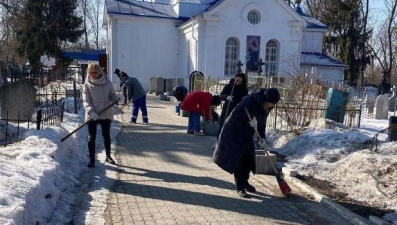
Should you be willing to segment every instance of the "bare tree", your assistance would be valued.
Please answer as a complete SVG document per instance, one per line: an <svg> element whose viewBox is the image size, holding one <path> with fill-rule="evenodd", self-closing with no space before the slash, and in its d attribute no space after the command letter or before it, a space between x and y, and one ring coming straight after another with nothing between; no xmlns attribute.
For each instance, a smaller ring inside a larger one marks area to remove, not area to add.
<svg viewBox="0 0 397 225"><path fill-rule="evenodd" d="M361 71L361 76L359 76L359 80L358 80L357 84L358 92L360 87L365 80L364 79L364 75L366 68L366 64L364 61L364 60L368 54L367 53L368 49L366 44L367 40L362 37L360 41L361 51L361 58L360 56L361 62L361 66L360 73ZM366 0L364 5L362 15L363 13L363 32L364 34L367 33L367 28L369 12L369 0Z"/></svg>
<svg viewBox="0 0 397 225"><path fill-rule="evenodd" d="M83 20L84 38L84 40L85 48L89 48L89 38L88 34L89 30L88 25L87 23L90 21L88 21L90 10L91 0L79 0L79 5L81 16Z"/></svg>
<svg viewBox="0 0 397 225"><path fill-rule="evenodd" d="M389 92L391 85L391 78L392 72L394 67L393 62L395 59L394 55L396 46L392 44L394 44L397 30L396 26L397 11L396 13L397 6L397 2L394 0L385 0L386 11L385 13L387 16L385 21L383 25L376 36L375 40L377 41L368 44L374 56L382 69L383 76L382 83L380 89L381 92Z"/></svg>
<svg viewBox="0 0 397 225"><path fill-rule="evenodd" d="M305 3L305 11L308 13L314 18L318 20L321 20L325 6L325 1L328 1L326 0L306 0Z"/></svg>
<svg viewBox="0 0 397 225"><path fill-rule="evenodd" d="M101 47L104 47L101 44L100 39L102 28L101 23L102 25L101 12L103 8L103 4L102 0L92 0L91 3L89 15L89 20L91 24L91 29L95 45L96 50L101 49Z"/></svg>
<svg viewBox="0 0 397 225"><path fill-rule="evenodd" d="M18 14L20 9L21 9L20 4L22 4L22 1L12 0L7 0L3 1L0 1L0 51L1 59L5 61L5 62L22 63L26 62L26 58L20 57L16 54L15 49L17 44L16 42L15 27L20 26L20 18Z"/></svg>
<svg viewBox="0 0 397 225"><path fill-rule="evenodd" d="M104 33L102 27L102 21L104 0L79 0L79 6L80 10L79 11L83 19L84 29L85 30L83 38L79 40L79 43L75 43L80 47L96 49L100 49L105 46L102 40Z"/></svg>

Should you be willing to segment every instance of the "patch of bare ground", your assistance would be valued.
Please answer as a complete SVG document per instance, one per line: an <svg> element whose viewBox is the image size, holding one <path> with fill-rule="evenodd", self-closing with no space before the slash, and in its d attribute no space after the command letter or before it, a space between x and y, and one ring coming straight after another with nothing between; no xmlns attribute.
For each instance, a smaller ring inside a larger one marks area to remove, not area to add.
<svg viewBox="0 0 397 225"><path fill-rule="evenodd" d="M392 210L386 210L374 207L371 206L365 203L361 202L348 198L346 193L343 193L335 191L335 186L331 183L327 181L313 178L314 177L298 175L297 178L303 182L317 190L320 193L326 196L344 207L348 209L352 212L366 219L368 219L370 215L375 216L382 217L385 213L392 212Z"/></svg>

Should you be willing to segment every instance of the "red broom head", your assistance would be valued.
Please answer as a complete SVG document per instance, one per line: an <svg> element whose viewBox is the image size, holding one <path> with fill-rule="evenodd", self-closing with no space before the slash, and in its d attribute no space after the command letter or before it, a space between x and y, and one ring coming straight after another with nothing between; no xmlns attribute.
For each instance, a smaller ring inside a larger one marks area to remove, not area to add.
<svg viewBox="0 0 397 225"><path fill-rule="evenodd" d="M288 185L285 181L284 179L283 181L278 183L279 185L279 187L283 195L286 196L292 191Z"/></svg>
<svg viewBox="0 0 397 225"><path fill-rule="evenodd" d="M291 193L292 190L291 189L285 181L281 175L282 174L277 174L276 176L278 183L280 189L283 195L286 196L290 193Z"/></svg>

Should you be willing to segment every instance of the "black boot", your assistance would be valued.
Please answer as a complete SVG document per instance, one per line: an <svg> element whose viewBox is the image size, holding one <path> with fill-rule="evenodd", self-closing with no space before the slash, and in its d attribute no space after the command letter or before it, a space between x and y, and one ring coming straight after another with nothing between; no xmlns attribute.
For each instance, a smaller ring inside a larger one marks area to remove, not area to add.
<svg viewBox="0 0 397 225"><path fill-rule="evenodd" d="M89 155L89 161L90 161L87 166L90 168L94 168L95 166L95 143L90 142L88 143Z"/></svg>
<svg viewBox="0 0 397 225"><path fill-rule="evenodd" d="M249 195L244 191L246 190L237 190L238 195L243 198L249 198Z"/></svg>
<svg viewBox="0 0 397 225"><path fill-rule="evenodd" d="M95 161L91 162L89 162L87 166L89 168L94 168L95 166Z"/></svg>
<svg viewBox="0 0 397 225"><path fill-rule="evenodd" d="M251 193L255 193L256 192L256 188L248 183L245 185L245 190Z"/></svg>
<svg viewBox="0 0 397 225"><path fill-rule="evenodd" d="M107 156L105 161L111 164L115 164L115 162L112 158L111 156Z"/></svg>

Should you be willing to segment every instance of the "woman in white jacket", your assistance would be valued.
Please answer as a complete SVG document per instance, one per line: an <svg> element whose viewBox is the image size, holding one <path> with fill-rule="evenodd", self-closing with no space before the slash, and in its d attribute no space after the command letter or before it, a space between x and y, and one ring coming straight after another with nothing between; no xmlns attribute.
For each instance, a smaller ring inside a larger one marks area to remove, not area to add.
<svg viewBox="0 0 397 225"><path fill-rule="evenodd" d="M110 108L98 116L98 113L116 101L116 92L110 80L106 76L98 64L92 63L88 65L87 72L87 78L83 87L83 103L85 111L85 121L92 119L88 124L88 141L89 157L90 161L88 165L91 168L95 166L95 142L97 130L97 125L100 124L101 126L103 139L106 152L106 162L113 164L115 163L111 156L111 141L110 134L111 122L113 119L113 112Z"/></svg>

